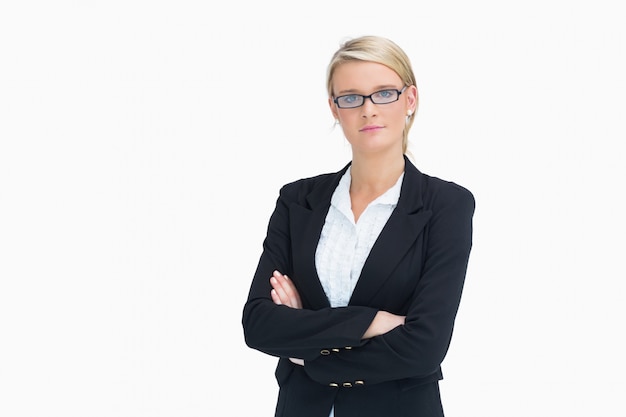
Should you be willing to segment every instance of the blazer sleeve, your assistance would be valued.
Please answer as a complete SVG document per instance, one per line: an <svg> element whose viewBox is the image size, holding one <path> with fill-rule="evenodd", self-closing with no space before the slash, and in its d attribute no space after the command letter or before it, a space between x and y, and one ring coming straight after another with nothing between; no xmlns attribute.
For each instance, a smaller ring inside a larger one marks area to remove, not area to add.
<svg viewBox="0 0 626 417"><path fill-rule="evenodd" d="M282 188L269 222L262 252L243 311L242 322L246 344L252 348L277 357L292 357L310 360L319 357L328 346L358 346L363 344L361 338L379 309L362 306L352 306L340 308L296 309L273 303L270 294L272 288L269 281L274 269L290 276L292 261L289 211L292 204L297 204L298 183L293 183Z"/></svg>
<svg viewBox="0 0 626 417"><path fill-rule="evenodd" d="M428 226L428 233L423 270L410 302L405 324L383 335L373 338L358 348L340 351L305 363L305 371L313 380L326 385L335 381L357 381L361 384L371 384L407 378L421 378L437 373L449 347L455 318L459 305L472 243L472 221L475 205L474 197L468 190L456 185L452 189L440 194L432 207L433 215Z"/></svg>

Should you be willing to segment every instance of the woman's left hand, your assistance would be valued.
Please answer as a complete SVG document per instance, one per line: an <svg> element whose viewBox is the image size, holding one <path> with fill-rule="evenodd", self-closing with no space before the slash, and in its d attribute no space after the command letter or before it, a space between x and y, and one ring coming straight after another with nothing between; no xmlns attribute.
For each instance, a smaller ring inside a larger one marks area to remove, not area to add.
<svg viewBox="0 0 626 417"><path fill-rule="evenodd" d="M271 291L271 297L275 304L280 305L285 305L292 308L298 309L302 309L302 303L298 292L293 282L289 279L287 275L284 275L277 271L274 271L273 276L269 279L273 288ZM290 361L295 364L300 366L304 366L304 360L299 358L289 358Z"/></svg>
<svg viewBox="0 0 626 417"><path fill-rule="evenodd" d="M302 308L302 303L298 292L295 286L288 276L282 274L278 271L274 271L273 276L270 278L270 282L273 288L271 291L271 296L274 303L278 305L285 305L291 308L300 309Z"/></svg>

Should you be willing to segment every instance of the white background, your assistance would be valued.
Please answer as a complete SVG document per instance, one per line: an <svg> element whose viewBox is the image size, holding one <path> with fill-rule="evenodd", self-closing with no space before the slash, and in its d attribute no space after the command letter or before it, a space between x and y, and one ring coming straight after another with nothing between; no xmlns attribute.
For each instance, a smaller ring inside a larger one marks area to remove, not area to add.
<svg viewBox="0 0 626 417"><path fill-rule="evenodd" d="M277 392L273 371L275 360L245 346L239 321L268 221L281 184L303 177L342 168L350 153L328 110L324 86L326 65L338 45L347 38L370 33L390 37L406 50L415 67L421 103L411 137L414 160L421 171L466 185L477 197L474 244L463 298L441 385L446 416L626 416L625 350L624 181L626 30L618 1L343 1L329 2L69 1L5 1L0 7L0 416L33 416L272 416Z"/></svg>

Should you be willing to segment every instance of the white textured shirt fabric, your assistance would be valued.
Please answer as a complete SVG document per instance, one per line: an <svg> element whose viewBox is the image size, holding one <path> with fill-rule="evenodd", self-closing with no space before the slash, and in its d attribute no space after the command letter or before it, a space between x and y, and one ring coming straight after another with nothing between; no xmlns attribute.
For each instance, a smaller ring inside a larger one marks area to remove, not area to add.
<svg viewBox="0 0 626 417"><path fill-rule="evenodd" d="M347 306L364 264L372 247L397 204L399 197L404 172L399 178L393 187L370 203L355 224L351 204L349 190L351 182L351 171L349 166L331 197L331 204L321 234L316 251L315 260L318 275L331 307L340 307Z"/></svg>
<svg viewBox="0 0 626 417"><path fill-rule="evenodd" d="M349 192L351 181L351 170L349 166L332 195L330 207L322 230L315 257L316 269L323 288L332 308L347 306L362 269L371 249L396 206L399 198L404 173L400 176L395 185L370 203L363 212L356 223L351 207L351 200ZM330 413L329 417L334 417L334 406Z"/></svg>

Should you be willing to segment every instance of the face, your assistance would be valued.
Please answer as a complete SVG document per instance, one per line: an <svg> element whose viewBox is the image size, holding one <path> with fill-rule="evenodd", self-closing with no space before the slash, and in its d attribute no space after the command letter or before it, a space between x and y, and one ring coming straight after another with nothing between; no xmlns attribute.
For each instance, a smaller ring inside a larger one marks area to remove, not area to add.
<svg viewBox="0 0 626 417"><path fill-rule="evenodd" d="M371 100L366 98L362 106L354 108L339 108L333 99L328 99L334 117L339 120L346 138L351 145L354 153L393 152L397 151L402 153L402 139L405 126L407 113L415 111L417 92L415 86L409 86L398 96L398 100L387 104L374 104ZM372 62L355 61L344 63L336 68L333 74L332 84L334 97L344 96L354 94L367 96L382 90L402 90L404 85L398 74L387 66ZM375 101L384 101L386 93L374 96ZM346 103L350 103L355 97L347 97Z"/></svg>

